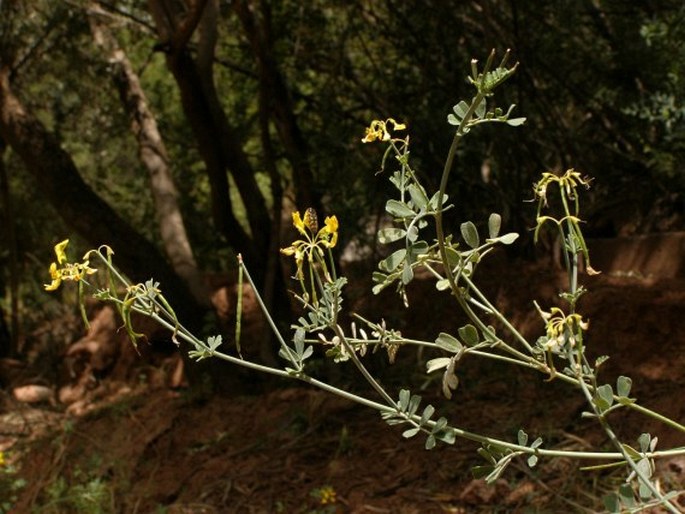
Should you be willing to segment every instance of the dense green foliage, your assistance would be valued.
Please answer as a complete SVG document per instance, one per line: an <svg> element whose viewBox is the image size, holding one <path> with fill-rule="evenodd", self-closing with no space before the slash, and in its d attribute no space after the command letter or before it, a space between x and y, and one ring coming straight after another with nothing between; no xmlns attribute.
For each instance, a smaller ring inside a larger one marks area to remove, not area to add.
<svg viewBox="0 0 685 514"><path fill-rule="evenodd" d="M491 48L510 48L521 66L502 104L517 103L515 114L529 119L526 131L480 131L459 158L448 192L464 215L485 221L485 213L498 209L509 227L521 231L533 226L519 198L531 196L530 185L540 171L576 168L596 178L587 232L601 235L674 228L681 219L684 197L685 110L682 106L685 10L681 1L634 2L594 0L535 2L481 0L469 3L432 0L343 1L306 1L220 2L212 79L234 142L244 154L274 221L281 211L273 206L273 196L312 198L340 218L343 243L361 231L362 223L383 210L382 181L376 180L378 151L358 144L369 119L391 117L409 124L417 151L411 156L425 184L434 188L449 143L444 128L453 100L469 93L463 78L472 55L486 56ZM146 2L133 0L86 1L0 1L0 67L9 71L12 91L46 127L72 158L85 181L141 234L161 248L147 173L141 163L128 120L109 75L111 67L103 50L94 43L87 14L89 5L98 4L109 15L104 18L139 75L169 154L172 174L180 193L179 202L200 269L227 269L232 251L247 251L227 233L216 229L207 160L197 146L201 139L183 108L178 85L164 60L166 51ZM15 242L2 230L0 287L7 298L9 274L22 276L22 293L37 289L50 246L72 231L41 193L36 178L10 146L4 157L10 196L2 199L2 226L14 225ZM219 191L248 235L251 223L232 177L229 191ZM197 33L179 55L199 56ZM192 13L196 1L158 3L179 6L181 14ZM299 179L309 168L314 180L305 193ZM9 269L11 251L18 255L18 269ZM249 12L258 28L250 33ZM256 245L255 255L263 255L265 246ZM226 140L217 136L214 145L225 146ZM77 206L87 218L89 205ZM271 239L270 249L283 245Z"/></svg>

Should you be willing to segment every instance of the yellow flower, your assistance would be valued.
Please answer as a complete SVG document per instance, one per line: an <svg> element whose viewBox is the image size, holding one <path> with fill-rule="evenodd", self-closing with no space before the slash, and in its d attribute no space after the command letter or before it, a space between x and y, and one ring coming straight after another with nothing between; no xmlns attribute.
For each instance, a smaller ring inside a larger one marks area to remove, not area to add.
<svg viewBox="0 0 685 514"><path fill-rule="evenodd" d="M89 267L89 262L86 255L82 263L69 263L65 251L69 241L68 239L55 245L54 250L58 263L52 262L49 269L51 284L44 284L45 291L53 291L59 288L63 280L73 281L80 281L87 275L95 273L97 270Z"/></svg>
<svg viewBox="0 0 685 514"><path fill-rule="evenodd" d="M306 235L305 226L305 224L300 215L298 211L295 211L292 213L293 225L302 235Z"/></svg>
<svg viewBox="0 0 685 514"><path fill-rule="evenodd" d="M49 267L49 271L51 279L51 284L44 284L45 290L48 291L54 291L60 286L61 282L61 275L57 269L57 265L54 261Z"/></svg>
<svg viewBox="0 0 685 514"><path fill-rule="evenodd" d="M333 504L337 502L337 494L333 487L329 486L323 486L319 491L320 501L320 505Z"/></svg>
<svg viewBox="0 0 685 514"><path fill-rule="evenodd" d="M326 217L324 225L319 231L318 226L318 221L316 212L310 208L305 211L304 218L296 211L292 213L293 225L304 238L296 240L289 247L280 249L281 253L287 256L295 256L295 260L297 265L297 272L296 276L299 280L303 278L303 271L302 269L305 258L310 262L314 262L314 251L322 256L322 248L333 248L337 244L338 236L338 221L336 216Z"/></svg>
<svg viewBox="0 0 685 514"><path fill-rule="evenodd" d="M337 217L335 215L325 218L325 226L321 229L332 237L328 240L321 241L328 248L333 248L337 244L338 236L338 226L339 228Z"/></svg>
<svg viewBox="0 0 685 514"><path fill-rule="evenodd" d="M361 141L364 143L368 143L376 141L391 141L391 136L390 132L387 125L391 124L393 132L394 131L406 130L406 125L398 122L391 118L384 121L380 120L373 120L370 125L370 126L365 129L365 136Z"/></svg>
<svg viewBox="0 0 685 514"><path fill-rule="evenodd" d="M6 464L4 463L6 462L4 452L0 451L0 467Z"/></svg>
<svg viewBox="0 0 685 514"><path fill-rule="evenodd" d="M589 321L583 320L581 315L577 313L566 315L559 307L552 307L549 312L544 311L535 303L537 310L545 322L547 341L544 346L550 350L559 350L564 344L567 339L573 347L576 341L576 333L579 331L587 331L589 327Z"/></svg>
<svg viewBox="0 0 685 514"><path fill-rule="evenodd" d="M59 264L62 264L67 261L67 258L65 252L66 247L69 243L69 239L66 239L55 245L54 250Z"/></svg>

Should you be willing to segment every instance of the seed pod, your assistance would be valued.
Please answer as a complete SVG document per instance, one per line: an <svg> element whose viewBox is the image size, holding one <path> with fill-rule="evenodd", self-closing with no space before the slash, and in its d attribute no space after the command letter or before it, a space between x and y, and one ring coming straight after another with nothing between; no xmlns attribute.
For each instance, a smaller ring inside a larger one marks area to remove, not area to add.
<svg viewBox="0 0 685 514"><path fill-rule="evenodd" d="M312 208L308 208L305 213L304 218L304 223L307 228L315 235L318 231L318 221L316 211Z"/></svg>

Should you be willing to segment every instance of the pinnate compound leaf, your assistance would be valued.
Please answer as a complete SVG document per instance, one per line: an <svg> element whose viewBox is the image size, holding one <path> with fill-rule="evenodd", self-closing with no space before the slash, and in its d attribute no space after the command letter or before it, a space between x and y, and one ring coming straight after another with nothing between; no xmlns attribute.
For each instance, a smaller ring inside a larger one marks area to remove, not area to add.
<svg viewBox="0 0 685 514"><path fill-rule="evenodd" d="M473 222L468 221L461 224L460 228L462 236L467 244L472 248L476 248L480 245L480 241L477 229Z"/></svg>

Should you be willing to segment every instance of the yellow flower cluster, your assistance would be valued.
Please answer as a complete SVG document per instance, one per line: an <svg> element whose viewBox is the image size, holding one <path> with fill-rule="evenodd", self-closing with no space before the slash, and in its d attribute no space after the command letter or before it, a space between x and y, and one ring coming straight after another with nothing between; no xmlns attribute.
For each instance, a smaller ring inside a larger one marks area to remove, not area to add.
<svg viewBox="0 0 685 514"><path fill-rule="evenodd" d="M575 199L577 187L582 186L589 188L591 178L581 176L581 173L573 169L569 169L564 174L560 176L552 172L544 172L540 181L534 184L534 189L535 197L547 206L547 197L546 195L548 186L552 183L556 183L566 194L568 198Z"/></svg>
<svg viewBox="0 0 685 514"><path fill-rule="evenodd" d="M545 345L549 350L556 351L562 348L566 337L570 340L571 344L575 344L575 337L574 333L577 328L585 332L589 327L589 322L582 319L581 315L576 313L567 315L560 309L556 307L552 307L549 313L538 308L540 313L546 324L546 334L548 339Z"/></svg>
<svg viewBox="0 0 685 514"><path fill-rule="evenodd" d="M366 127L365 136L361 141L364 143L368 143L376 141L391 141L391 136L390 132L388 129L388 125L392 125L392 130L395 131L405 130L407 125L397 122L391 118L384 121L380 120L373 120L367 129Z"/></svg>
<svg viewBox="0 0 685 514"><path fill-rule="evenodd" d="M303 276L302 268L305 256L310 263L314 263L315 251L319 256L323 257L323 248L331 249L337 244L338 236L338 221L336 216L325 217L324 226L319 230L316 212L310 208L305 211L304 218L296 211L292 213L293 225L304 238L296 240L289 247L281 249L281 253L288 256L295 256L297 267L297 278L302 280Z"/></svg>
<svg viewBox="0 0 685 514"><path fill-rule="evenodd" d="M65 250L70 240L66 239L55 245L54 249L57 262L52 262L49 268L51 283L44 285L46 291L53 291L59 288L62 281L80 281L87 275L95 273L97 270L89 267L89 260L84 257L83 263L68 263Z"/></svg>
<svg viewBox="0 0 685 514"><path fill-rule="evenodd" d="M319 492L320 498L320 504L323 505L329 504L333 504L337 502L337 496L336 492L333 487L329 486L325 486L320 488Z"/></svg>

